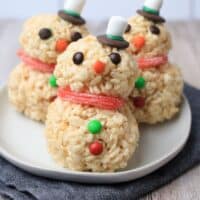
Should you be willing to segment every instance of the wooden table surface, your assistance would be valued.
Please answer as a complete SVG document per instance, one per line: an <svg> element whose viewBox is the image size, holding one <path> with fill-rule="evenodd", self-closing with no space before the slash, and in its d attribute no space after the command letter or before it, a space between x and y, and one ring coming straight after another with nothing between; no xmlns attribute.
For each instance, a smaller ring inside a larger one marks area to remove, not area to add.
<svg viewBox="0 0 200 200"><path fill-rule="evenodd" d="M192 22L177 22L169 23L168 26L173 38L173 49L171 53L171 60L176 63L181 67L184 77L185 81L196 87L200 89L200 21L194 21ZM200 200L200 165L179 178L168 185L146 196L141 200ZM0 44L1 42L0 55L1 60L0 69L0 83L4 82L7 78L7 76L11 68L14 67L17 62L17 58L15 55L18 44L17 39L21 29L22 21L12 20L0 20Z"/></svg>

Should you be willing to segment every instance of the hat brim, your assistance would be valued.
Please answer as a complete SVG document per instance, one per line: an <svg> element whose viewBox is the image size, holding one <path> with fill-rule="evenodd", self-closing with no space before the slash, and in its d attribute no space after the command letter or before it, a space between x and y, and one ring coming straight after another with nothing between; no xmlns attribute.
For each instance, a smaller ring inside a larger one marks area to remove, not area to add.
<svg viewBox="0 0 200 200"><path fill-rule="evenodd" d="M156 23L165 23L166 20L162 17L157 15L148 13L142 10L137 10L137 12L140 16L141 15L146 18Z"/></svg>
<svg viewBox="0 0 200 200"><path fill-rule="evenodd" d="M104 45L106 45L114 48L121 49L125 49L129 47L129 43L128 42L124 40L124 41L113 40L109 38L105 35L100 35L102 36L97 36L98 41Z"/></svg>
<svg viewBox="0 0 200 200"><path fill-rule="evenodd" d="M63 10L61 10L58 12L58 16L62 18L62 19L71 23L75 25L82 25L86 23L86 22L81 16L79 17L72 16L68 14Z"/></svg>

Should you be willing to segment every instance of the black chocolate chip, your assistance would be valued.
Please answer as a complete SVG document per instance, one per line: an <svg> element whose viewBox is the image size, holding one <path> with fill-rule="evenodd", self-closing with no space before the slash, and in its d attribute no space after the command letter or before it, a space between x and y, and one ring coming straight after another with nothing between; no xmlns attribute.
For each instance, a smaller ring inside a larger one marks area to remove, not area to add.
<svg viewBox="0 0 200 200"><path fill-rule="evenodd" d="M71 35L71 40L73 41L77 41L82 38L82 37L81 33L77 32L73 32Z"/></svg>
<svg viewBox="0 0 200 200"><path fill-rule="evenodd" d="M151 33L157 35L161 34L160 33L160 30L157 26L153 25L151 25L150 28Z"/></svg>
<svg viewBox="0 0 200 200"><path fill-rule="evenodd" d="M131 28L131 25L129 23L125 31L125 33L126 33L130 32Z"/></svg>
<svg viewBox="0 0 200 200"><path fill-rule="evenodd" d="M43 29L40 29L39 33L39 37L43 40L45 40L49 39L52 35L52 31L50 29L46 28L41 28Z"/></svg>
<svg viewBox="0 0 200 200"><path fill-rule="evenodd" d="M80 65L83 61L84 60L84 56L82 52L79 52L75 53L73 57L73 61L76 65Z"/></svg>
<svg viewBox="0 0 200 200"><path fill-rule="evenodd" d="M117 64L116 65L120 63L121 62L121 58L120 54L116 53L111 53L109 56L113 64Z"/></svg>

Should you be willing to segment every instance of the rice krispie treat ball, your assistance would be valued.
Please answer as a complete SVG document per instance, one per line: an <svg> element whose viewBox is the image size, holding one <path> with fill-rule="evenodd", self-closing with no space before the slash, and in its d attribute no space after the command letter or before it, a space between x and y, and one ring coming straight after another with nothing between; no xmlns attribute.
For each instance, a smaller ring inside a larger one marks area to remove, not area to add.
<svg viewBox="0 0 200 200"><path fill-rule="evenodd" d="M138 88L132 93L130 98L132 102L133 113L138 121L143 123L154 124L168 120L172 118L178 113L180 109L180 105L182 98L183 85L183 81L181 73L178 67L170 63L166 63L166 64L159 66L159 70L153 68L150 70L146 70L142 71L140 76L138 78L135 83L135 87Z"/></svg>
<svg viewBox="0 0 200 200"><path fill-rule="evenodd" d="M55 99L57 93L55 77L52 74L56 64L58 55L60 55L67 47L70 43L78 40L88 34L88 32L85 26L85 20L80 16L78 16L84 4L84 0L68 0L63 11L59 11L58 15L52 15L46 14L33 17L26 22L20 37L20 42L22 49L19 50L18 55L22 61L12 72L9 79L8 87L8 91L10 102L15 106L18 111L23 113L32 119L44 122L46 118L47 109L49 104ZM73 16L72 10L78 15Z"/></svg>
<svg viewBox="0 0 200 200"><path fill-rule="evenodd" d="M136 11L139 13L134 17L130 18L128 26L124 35L125 39L130 42L130 46L129 50L137 62L140 70L140 74L135 83L135 87L130 96L130 100L132 101L133 111L138 122L153 124L171 119L173 117L179 112L183 89L183 80L182 75L178 67L168 62L168 54L171 47L171 40L170 35L164 25L165 19L158 15L162 4L162 0L146 0L143 9Z"/></svg>
<svg viewBox="0 0 200 200"><path fill-rule="evenodd" d="M126 100L133 88L133 83L138 75L138 71L133 59L132 55L125 50L129 44L121 37L128 23L122 17L112 17L108 26L107 35L96 37L92 36L88 36L70 45L67 51L60 56L54 74L57 79L57 83L59 86L58 93L58 97L50 106L48 110L45 133L48 145L49 151L54 160L65 168L81 171L104 172L115 171L126 167L129 160L132 156L137 146L139 138L138 126L129 106L128 101Z"/></svg>

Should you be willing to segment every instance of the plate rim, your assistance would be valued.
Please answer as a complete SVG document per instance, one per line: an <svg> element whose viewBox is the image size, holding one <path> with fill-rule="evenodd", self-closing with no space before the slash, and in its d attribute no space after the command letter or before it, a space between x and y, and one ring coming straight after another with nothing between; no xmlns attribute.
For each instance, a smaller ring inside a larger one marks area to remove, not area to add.
<svg viewBox="0 0 200 200"><path fill-rule="evenodd" d="M40 167L36 165L34 166L27 161L21 159L15 156L0 145L0 154L3 158L19 168L32 174L37 175L41 177L45 177L60 180L67 180L66 176L73 176L94 178L109 179L111 177L116 179L121 178L121 180L119 181L112 179L114 180L107 181L107 183L114 183L125 182L139 178L143 177L158 169L166 164L178 155L184 147L188 140L189 139L192 121L192 116L191 107L187 98L184 94L183 97L185 105L186 103L186 108L189 112L189 124L190 124L187 128L187 136L179 145L175 147L163 157L161 158L146 164L140 167L123 171L111 172L87 172L75 171L67 169L60 169L58 170L45 167ZM6 85L2 86L0 86L0 93L7 89ZM59 175L64 175L64 177L56 178L56 174ZM96 180L95 182L98 183L102 183L107 184L104 182ZM93 181L75 181L78 182L89 182L94 183ZM54 173L54 175L52 176L48 176L48 173ZM133 178L133 174L135 178ZM120 177L124 176L124 178Z"/></svg>

